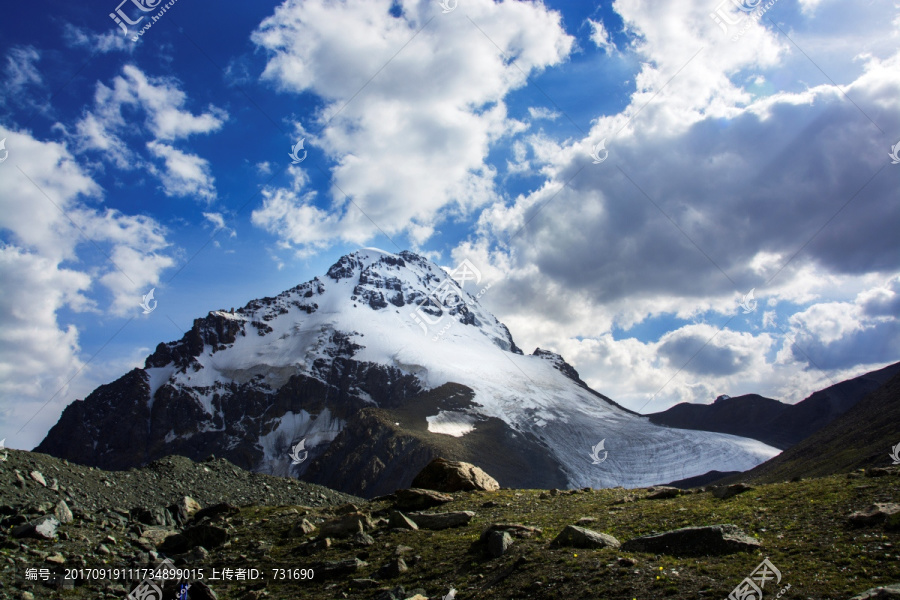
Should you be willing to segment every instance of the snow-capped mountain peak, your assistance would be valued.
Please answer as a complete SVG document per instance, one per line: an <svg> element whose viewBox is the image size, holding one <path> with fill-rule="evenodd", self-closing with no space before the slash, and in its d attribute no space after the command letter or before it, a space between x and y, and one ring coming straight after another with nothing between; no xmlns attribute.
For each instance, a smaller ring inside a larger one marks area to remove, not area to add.
<svg viewBox="0 0 900 600"><path fill-rule="evenodd" d="M724 435L659 427L589 388L562 356L539 348L532 356L521 353L509 332L477 299L489 285L472 265L465 263L450 273L415 253L363 249L340 258L325 274L273 297L254 300L234 311L211 311L178 341L159 345L141 370L134 371L111 385L129 386L129 396L103 385L78 407L70 406L42 445L57 455L117 469L174 452L200 457L212 451L259 471L306 476L334 486L333 461L346 462L377 437L377 471L368 484L351 477L342 488L359 494L389 491L403 486L407 471L393 475L396 447L390 436L414 436L422 456L454 452L476 464L495 465L487 471L520 486L640 486L683 478L715 470L745 470L771 457L778 451L753 440ZM125 441L101 414L127 410L144 420ZM64 423L98 444L89 451L57 431ZM304 439L310 458L301 464L290 459L290 447ZM609 457L599 467L588 451L604 438ZM137 436L138 450L124 453L120 446L133 445ZM88 404L99 407L97 414L82 415ZM365 469L374 468L361 456L354 459ZM396 421L400 431L384 432Z"/></svg>

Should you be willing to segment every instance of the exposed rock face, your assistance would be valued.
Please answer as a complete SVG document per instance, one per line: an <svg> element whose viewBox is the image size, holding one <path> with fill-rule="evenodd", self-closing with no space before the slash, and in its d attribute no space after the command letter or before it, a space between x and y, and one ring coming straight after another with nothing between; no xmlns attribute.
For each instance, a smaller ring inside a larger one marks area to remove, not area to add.
<svg viewBox="0 0 900 600"><path fill-rule="evenodd" d="M629 540L621 546L623 551L656 553L677 556L697 556L722 555L758 549L760 545L758 541L747 535L734 525L724 524L711 526L683 528L654 535L643 536Z"/></svg>
<svg viewBox="0 0 900 600"><path fill-rule="evenodd" d="M441 458L436 458L419 473L413 481L412 486L443 492L472 491L480 490L489 491L499 490L500 484L481 469L469 463L452 461Z"/></svg>
<svg viewBox="0 0 900 600"><path fill-rule="evenodd" d="M568 525L550 544L558 546L565 546L579 548L603 548L607 547L618 548L622 545L615 537L607 534L572 525Z"/></svg>
<svg viewBox="0 0 900 600"><path fill-rule="evenodd" d="M900 583L891 585L872 588L859 595L853 597L851 600L895 600L900 598Z"/></svg>

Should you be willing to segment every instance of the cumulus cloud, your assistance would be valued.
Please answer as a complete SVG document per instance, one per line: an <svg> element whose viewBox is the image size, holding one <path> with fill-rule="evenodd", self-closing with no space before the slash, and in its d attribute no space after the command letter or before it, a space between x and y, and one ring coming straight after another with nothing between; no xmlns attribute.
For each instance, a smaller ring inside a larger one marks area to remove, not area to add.
<svg viewBox="0 0 900 600"><path fill-rule="evenodd" d="M500 139L526 127L508 118L504 99L510 91L525 85L527 76L565 60L574 40L563 30L559 14L538 3L475 1L446 15L434 3L405 3L398 15L391 0L334 2L288 0L253 33L252 41L270 54L262 78L278 88L295 93L311 92L323 99L325 105L314 122L303 126L314 133L314 143L334 164L331 173L334 183L331 199L319 198L317 206L289 198L290 191L270 192L261 222L287 243L305 245L305 234L316 223L325 228L307 244L313 248L326 247L337 239L356 241L369 239L381 230L388 234L406 233L414 245L424 243L445 218L464 215L496 199L495 169L485 161L489 150ZM282 214L284 221L276 226L272 219Z"/></svg>
<svg viewBox="0 0 900 600"><path fill-rule="evenodd" d="M611 40L610 35L602 21L595 21L589 18L587 21L591 29L590 40L599 48L609 54L616 52L616 46Z"/></svg>
<svg viewBox="0 0 900 600"><path fill-rule="evenodd" d="M63 322L60 315L63 310L78 312L90 311L116 315L136 314L142 292L159 281L160 273L174 263L167 253L166 231L152 218L101 208L102 190L76 161L63 144L39 140L25 132L6 132L10 155L3 165L5 194L0 195L0 277L6 283L0 304L0 393L9 400L7 410L0 415L0 423L5 431L17 432L32 416L25 433L8 435L10 447L31 448L52 423L69 393L85 393L98 382L83 376L68 382L86 366L80 355L79 332L73 325ZM102 288L113 298L109 305L95 299Z"/></svg>
<svg viewBox="0 0 900 600"><path fill-rule="evenodd" d="M630 49L641 63L630 105L619 113L598 118L584 140L535 139L533 161L548 178L542 187L508 201L496 201L480 214L477 236L453 252L499 268L499 281L484 300L507 323L523 347L552 345L575 363L588 382L637 408L653 397L656 411L675 401L710 401L720 393L758 392L793 401L839 378L900 359L894 317L880 321L871 316L894 308L894 288L871 291L872 277L894 276L900 269L896 204L897 172L886 170L886 140L880 131L900 131L900 57L895 48L860 56L839 90L828 82L775 92L767 82L809 69L809 61L763 22L752 22L738 43L723 37L706 8L683 0L656 6L625 0L614 5L635 39ZM764 311L737 319L739 298L753 287ZM606 137L610 158L600 166L590 163L590 145ZM637 325L643 326L642 340L625 336ZM898 10L883 1L878 8L890 15ZM869 291L857 301L834 300ZM709 318L709 324L681 324Z"/></svg>
<svg viewBox="0 0 900 600"><path fill-rule="evenodd" d="M175 81L163 78L151 78L133 65L125 65L122 75L114 78L110 87L98 82L93 105L77 123L71 138L80 152L98 151L122 170L145 169L157 176L166 195L197 198L209 203L216 198L215 183L207 160L175 147L173 143L196 134L208 134L219 130L228 118L226 111L210 105L207 112L196 115L186 109L187 97ZM163 161L162 168L135 151L127 141L145 132L155 138L145 144L151 156ZM122 112L125 107L144 115L143 123L126 119Z"/></svg>

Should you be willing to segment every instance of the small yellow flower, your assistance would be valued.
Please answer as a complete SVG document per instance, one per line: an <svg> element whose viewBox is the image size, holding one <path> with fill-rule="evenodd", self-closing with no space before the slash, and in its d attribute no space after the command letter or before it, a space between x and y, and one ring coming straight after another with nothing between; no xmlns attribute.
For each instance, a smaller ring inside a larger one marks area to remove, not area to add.
<svg viewBox="0 0 900 600"><path fill-rule="evenodd" d="M573 557L578 558L576 557L578 556L576 552L574 555L573 553Z"/></svg>

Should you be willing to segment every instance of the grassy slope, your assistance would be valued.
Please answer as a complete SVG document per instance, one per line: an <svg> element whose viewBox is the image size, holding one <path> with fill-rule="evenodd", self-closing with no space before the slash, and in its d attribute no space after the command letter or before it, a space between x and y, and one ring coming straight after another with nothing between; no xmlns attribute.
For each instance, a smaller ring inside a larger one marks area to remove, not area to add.
<svg viewBox="0 0 900 600"><path fill-rule="evenodd" d="M802 442L750 471L729 478L725 481L735 480L769 482L789 480L795 477L814 477L849 471L859 468L874 466L886 466L892 463L889 453L892 447L900 442L900 375L896 375L840 417Z"/></svg>
<svg viewBox="0 0 900 600"><path fill-rule="evenodd" d="M881 527L850 529L845 516L875 501L899 500L897 476L874 478L840 476L768 485L728 500L717 500L709 493L696 493L669 500L638 500L617 505L627 494L643 495L643 490L598 490L540 498L540 490L502 490L498 492L458 493L445 510L474 510L478 516L466 527L435 532L375 530L375 546L354 549L341 542L308 558L300 555L295 548L303 540L282 535L306 508L250 507L243 508L229 547L214 549L210 558L235 566L255 566L266 569L275 564L299 569L317 561L362 556L370 565L352 577L367 577L392 556L398 544L408 546L423 559L408 572L382 586L404 585L407 590L421 586L432 599L447 593L451 586L458 590L457 600L492 598L590 599L707 598L722 599L767 556L783 574L782 586L791 584L783 599L846 599L873 586L900 581L900 531L886 532ZM692 525L734 523L763 542L760 552L708 558L682 558L616 551L549 548L549 541L565 526L586 515L598 519L591 528L614 535L621 541L648 533ZM372 599L378 589L363 589L346 578L267 586L268 600L289 599L332 600L336 598ZM544 528L542 537L516 541L506 556L491 561L467 552L484 525L494 522L518 522ZM214 586L222 599L245 598L250 584L231 587ZM83 587L60 598L96 598L96 591ZM614 566L618 557L631 556L638 564L628 567ZM70 535L98 536L104 533L70 529ZM365 511L388 507L385 501L364 505ZM52 550L48 542L32 542L31 547ZM326 514L322 509L311 509L307 519ZM487 500L499 504L495 507L482 507ZM766 598L777 594L766 589Z"/></svg>

